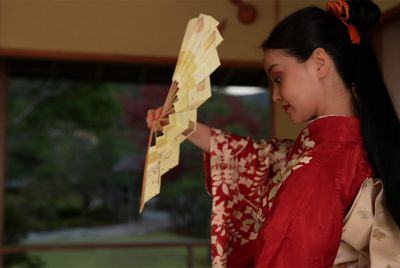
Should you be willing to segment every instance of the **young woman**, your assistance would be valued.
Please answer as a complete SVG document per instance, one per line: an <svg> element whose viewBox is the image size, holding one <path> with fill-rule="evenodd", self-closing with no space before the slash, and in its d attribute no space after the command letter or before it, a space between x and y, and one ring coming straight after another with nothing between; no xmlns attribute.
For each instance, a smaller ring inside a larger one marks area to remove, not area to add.
<svg viewBox="0 0 400 268"><path fill-rule="evenodd" d="M212 226L212 249L213 265L217 267L325 267L333 265L340 245L344 220L365 180L371 177L380 178L384 186L387 209L398 228L400 224L400 125L378 67L373 51L367 39L368 30L379 20L380 9L371 1L347 1L329 1L327 11L312 6L295 12L280 22L262 44L265 70L270 80L274 101L280 103L294 123L308 122L295 141L283 140L262 141L258 143L249 138L242 138L198 123L197 130L189 139L206 152L207 182L208 190L213 197ZM150 110L147 119L149 125L160 117L160 109Z"/></svg>

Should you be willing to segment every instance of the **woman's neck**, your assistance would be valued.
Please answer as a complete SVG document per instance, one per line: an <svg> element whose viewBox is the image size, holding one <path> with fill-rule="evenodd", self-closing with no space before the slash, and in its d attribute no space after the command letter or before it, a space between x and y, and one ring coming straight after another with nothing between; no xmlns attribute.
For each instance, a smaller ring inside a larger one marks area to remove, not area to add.
<svg viewBox="0 0 400 268"><path fill-rule="evenodd" d="M322 96L323 100L321 102L321 106L318 112L318 116L331 115L356 116L356 109L355 100L353 95L351 91L345 87L341 81L335 84L334 84L330 87L326 87Z"/></svg>

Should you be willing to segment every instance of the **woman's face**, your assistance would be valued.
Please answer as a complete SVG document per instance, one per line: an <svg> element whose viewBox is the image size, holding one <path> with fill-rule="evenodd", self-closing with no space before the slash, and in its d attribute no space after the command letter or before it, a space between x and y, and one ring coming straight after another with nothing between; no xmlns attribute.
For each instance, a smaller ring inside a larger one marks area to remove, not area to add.
<svg viewBox="0 0 400 268"><path fill-rule="evenodd" d="M267 49L264 53L264 67L268 76L273 95L273 101L282 105L282 107L294 123L299 123L307 121L317 116L318 112L318 99L320 99L320 93L318 79L316 75L315 65L310 59L302 63L292 56L290 56L281 49Z"/></svg>

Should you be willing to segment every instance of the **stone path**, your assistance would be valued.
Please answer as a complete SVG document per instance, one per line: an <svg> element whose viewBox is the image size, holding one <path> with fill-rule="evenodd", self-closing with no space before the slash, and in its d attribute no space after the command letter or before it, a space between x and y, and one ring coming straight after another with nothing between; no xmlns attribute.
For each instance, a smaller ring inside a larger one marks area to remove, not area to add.
<svg viewBox="0 0 400 268"><path fill-rule="evenodd" d="M72 240L87 237L95 238L93 237L119 236L143 234L159 230L168 229L171 225L167 213L152 211L144 211L141 219L137 222L107 226L87 228L73 228L59 231L37 232L33 232L29 233L25 241L26 243L41 242L56 240Z"/></svg>

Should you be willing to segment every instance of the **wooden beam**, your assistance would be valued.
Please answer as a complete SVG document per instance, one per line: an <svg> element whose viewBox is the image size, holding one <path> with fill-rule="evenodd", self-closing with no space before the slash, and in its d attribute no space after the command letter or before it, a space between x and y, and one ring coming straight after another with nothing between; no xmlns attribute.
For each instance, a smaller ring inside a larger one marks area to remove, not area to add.
<svg viewBox="0 0 400 268"><path fill-rule="evenodd" d="M398 5L384 12L381 17L379 22L379 26L382 28L391 23L398 20L400 13L400 5Z"/></svg>
<svg viewBox="0 0 400 268"><path fill-rule="evenodd" d="M144 56L131 55L113 54L89 53L81 52L59 51L38 50L14 49L0 48L0 58L34 59L49 60L56 60L80 62L92 62L115 63L144 64L176 65L177 57ZM262 62L260 61L225 60L221 59L221 63L223 67L257 68L263 68Z"/></svg>

